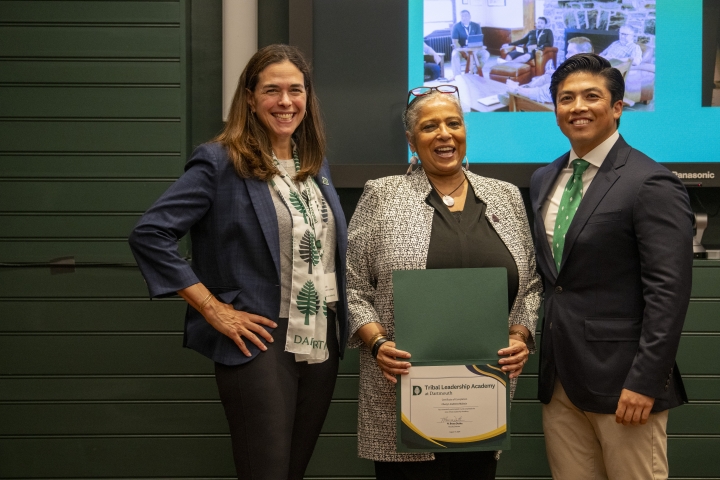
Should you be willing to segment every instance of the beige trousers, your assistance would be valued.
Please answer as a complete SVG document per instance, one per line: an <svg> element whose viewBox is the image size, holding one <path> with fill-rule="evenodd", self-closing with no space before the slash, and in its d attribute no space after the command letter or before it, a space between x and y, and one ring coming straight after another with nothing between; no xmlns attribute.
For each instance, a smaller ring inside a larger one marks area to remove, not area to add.
<svg viewBox="0 0 720 480"><path fill-rule="evenodd" d="M664 480L668 478L667 443L666 431L668 411L651 414L646 425L626 426L616 423L614 414L597 414L583 411L574 406L557 379L551 402L543 407L543 425L548 459L554 480Z"/></svg>

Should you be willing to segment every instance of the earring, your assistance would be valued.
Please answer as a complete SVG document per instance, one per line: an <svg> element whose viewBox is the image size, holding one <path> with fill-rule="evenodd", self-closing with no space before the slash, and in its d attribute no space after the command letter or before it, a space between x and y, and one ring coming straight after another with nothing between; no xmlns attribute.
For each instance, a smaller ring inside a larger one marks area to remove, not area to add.
<svg viewBox="0 0 720 480"><path fill-rule="evenodd" d="M417 152L412 152L413 154L410 160L410 164L406 173L406 175L408 175L412 174L413 170L413 166L417 165L419 162L419 158L416 153Z"/></svg>
<svg viewBox="0 0 720 480"><path fill-rule="evenodd" d="M464 170L469 171L469 161L467 156L466 155L463 162L464 164L463 166Z"/></svg>

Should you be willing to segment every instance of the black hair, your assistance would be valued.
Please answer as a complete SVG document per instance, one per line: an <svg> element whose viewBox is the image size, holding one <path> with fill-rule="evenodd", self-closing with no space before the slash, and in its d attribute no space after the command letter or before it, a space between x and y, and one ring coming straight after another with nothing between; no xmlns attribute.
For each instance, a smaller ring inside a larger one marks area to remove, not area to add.
<svg viewBox="0 0 720 480"><path fill-rule="evenodd" d="M550 86L550 91L554 105L557 107L557 95L560 84L565 81L567 77L575 73L579 73L583 72L593 74L604 78L607 88L611 95L611 105L623 100L625 91L625 86L623 77L619 70L613 67L608 60L592 53L582 53L573 56L561 64L552 76ZM619 128L620 119L615 123Z"/></svg>
<svg viewBox="0 0 720 480"><path fill-rule="evenodd" d="M546 17L541 16L537 18L539 19L537 20L543 20L547 26L548 21Z"/></svg>

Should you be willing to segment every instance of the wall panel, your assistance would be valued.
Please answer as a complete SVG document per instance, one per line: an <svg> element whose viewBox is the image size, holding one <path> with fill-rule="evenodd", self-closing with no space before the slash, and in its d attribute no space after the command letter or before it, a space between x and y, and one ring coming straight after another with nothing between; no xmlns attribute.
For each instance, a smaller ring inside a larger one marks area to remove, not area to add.
<svg viewBox="0 0 720 480"><path fill-rule="evenodd" d="M15 25L0 24L0 49L5 57L37 58L42 57L65 58L178 58L181 36L179 25L105 25L97 26L90 24L79 26L63 24L53 25L29 22Z"/></svg>
<svg viewBox="0 0 720 480"><path fill-rule="evenodd" d="M69 118L100 118L104 119L123 118L179 120L185 107L179 84L175 86L146 87L142 86L109 86L99 87L83 85L73 86L0 86L0 102L3 106L2 115L13 117L52 118L62 117Z"/></svg>
<svg viewBox="0 0 720 480"><path fill-rule="evenodd" d="M145 85L149 84L173 86L180 85L182 66L179 58L129 59L106 58L94 59L66 59L58 60L50 58L39 59L29 58L5 58L0 58L0 82L6 84L33 85L37 84L50 85L60 84L69 85Z"/></svg>
<svg viewBox="0 0 720 480"><path fill-rule="evenodd" d="M0 275L0 399L0 478L92 478L133 476L174 477L192 475L207 477L202 461L187 453L199 448L210 465L223 474L232 470L227 435L206 436L199 443L190 431L220 431L225 426L209 361L182 348L182 320L186 305L180 300L147 301L147 289L136 268L125 268L114 264L134 264L125 239L140 215L181 172L188 151L188 0L176 1L0 1ZM46 267L28 265L71 255L78 264L74 273L58 274ZM188 413L198 419L195 426L182 426ZM161 358L169 348L174 366ZM152 437L162 430L172 435Z"/></svg>
<svg viewBox="0 0 720 480"><path fill-rule="evenodd" d="M128 178L175 178L184 163L180 151L168 152L56 152L0 152L0 175L5 178L103 178L107 179Z"/></svg>

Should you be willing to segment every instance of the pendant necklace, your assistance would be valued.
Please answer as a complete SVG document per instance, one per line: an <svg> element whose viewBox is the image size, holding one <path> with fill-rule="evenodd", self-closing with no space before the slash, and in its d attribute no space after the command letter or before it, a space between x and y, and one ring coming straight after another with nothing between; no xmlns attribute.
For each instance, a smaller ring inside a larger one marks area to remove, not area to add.
<svg viewBox="0 0 720 480"><path fill-rule="evenodd" d="M464 177L460 184L452 191L446 195L441 192L433 183L428 176L428 180L434 189L441 195L443 203L447 206L450 207L454 206L455 202L451 195L461 187L465 182L466 178Z"/></svg>

